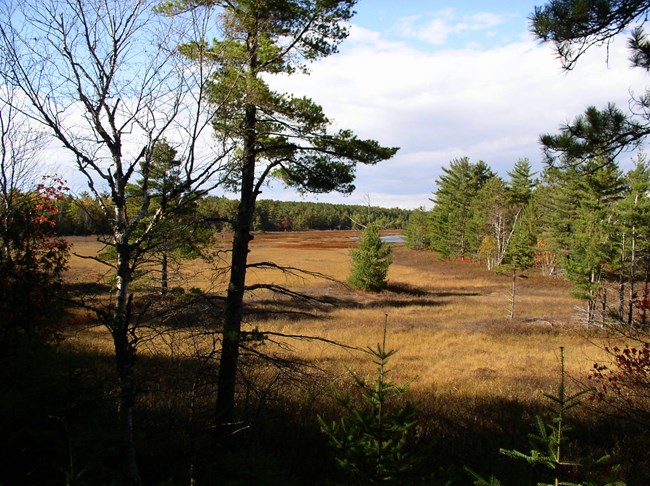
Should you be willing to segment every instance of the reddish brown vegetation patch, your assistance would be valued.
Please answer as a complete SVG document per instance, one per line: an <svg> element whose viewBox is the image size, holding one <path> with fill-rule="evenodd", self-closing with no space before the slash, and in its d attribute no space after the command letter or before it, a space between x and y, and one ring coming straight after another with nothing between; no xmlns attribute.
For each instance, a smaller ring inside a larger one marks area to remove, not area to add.
<svg viewBox="0 0 650 486"><path fill-rule="evenodd" d="M271 247L282 248L319 249L345 249L354 247L361 231L357 230L332 230L330 231L307 231L285 232L263 232L255 233L253 242L253 246L258 245L270 245ZM382 232L382 235L399 234L394 232Z"/></svg>

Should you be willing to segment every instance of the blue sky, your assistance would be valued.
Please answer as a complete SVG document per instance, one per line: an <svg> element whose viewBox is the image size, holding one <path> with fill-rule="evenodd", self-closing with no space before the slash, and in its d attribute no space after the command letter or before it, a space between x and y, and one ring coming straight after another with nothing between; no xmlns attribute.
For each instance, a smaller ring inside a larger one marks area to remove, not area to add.
<svg viewBox="0 0 650 486"><path fill-rule="evenodd" d="M322 105L336 127L353 129L359 136L376 139L386 145L402 147L395 158L376 166L358 168L356 193L346 198L335 194L319 196L317 200L331 202L407 207L431 206L429 199L442 168L456 157L468 156L473 161L484 160L504 177L518 158L528 158L536 169L542 169L542 157L538 140L541 133L554 133L562 123L571 120L589 105L602 106L611 101L626 109L631 93L638 95L644 93L647 77L639 70L630 69L624 38L618 40L608 49L595 49L582 58L576 69L568 73L563 71L550 46L540 44L528 31L528 17L541 2L484 1L360 0L348 37L337 54L312 65L310 75L279 79L272 81L274 88L309 96ZM261 196L270 199L297 200L301 197L275 185Z"/></svg>
<svg viewBox="0 0 650 486"><path fill-rule="evenodd" d="M384 145L401 147L392 160L370 167L358 166L355 192L347 197L335 193L317 196L301 196L277 183L265 188L261 198L283 200L304 200L406 208L429 207L436 180L453 159L466 156L473 162L484 161L504 178L519 158L528 158L536 171L543 168L539 136L544 133L556 133L560 125L571 120L591 104L601 107L612 101L626 110L631 95L643 95L649 78L640 69L630 69L625 36L608 47L590 50L570 73L564 72L551 47L536 40L529 31L529 17L540 2L516 0L475 1L401 0L360 0L350 26L350 34L337 53L310 65L310 75L279 76L269 80L273 89L309 97L323 106L335 129L350 128L360 137L376 139ZM60 171L77 193L88 188L79 173L71 169ZM632 154L625 154L620 160L624 168L631 166ZM55 160L63 159L59 149L51 158Z"/></svg>
<svg viewBox="0 0 650 486"><path fill-rule="evenodd" d="M515 41L527 34L527 18L534 9L535 2L519 1L494 1L490 2L468 1L458 1L454 2L417 0L390 1L378 0L361 0L358 5L357 12L353 22L357 25L381 32L385 38L395 41L404 40L425 49L437 46L445 46L466 47L470 46L487 47Z"/></svg>

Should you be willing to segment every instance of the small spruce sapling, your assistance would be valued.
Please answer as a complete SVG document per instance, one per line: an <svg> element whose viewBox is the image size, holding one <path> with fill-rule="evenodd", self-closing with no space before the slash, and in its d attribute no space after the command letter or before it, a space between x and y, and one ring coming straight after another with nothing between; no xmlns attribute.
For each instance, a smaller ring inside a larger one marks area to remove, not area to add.
<svg viewBox="0 0 650 486"><path fill-rule="evenodd" d="M320 415L318 418L322 432L328 437L330 445L334 451L338 466L353 479L369 484L384 483L396 483L403 485L419 460L412 450L416 421L416 409L409 403L401 405L395 404L404 396L409 384L399 386L387 380L388 371L387 366L388 360L398 351L386 349L387 315L383 333L383 341L374 349L368 346L367 350L377 367L377 374L374 382L369 382L351 372L355 386L361 394L362 403L353 402L350 396L342 394L335 389L336 401L343 411L339 422L326 422Z"/></svg>
<svg viewBox="0 0 650 486"><path fill-rule="evenodd" d="M597 470L605 468L609 474L616 472L617 467L606 467L610 461L610 455L605 455L595 460L585 459L572 461L565 458L564 446L568 441L568 434L571 429L565 420L565 416L568 411L580 405L580 398L591 390L582 390L572 394L567 394L565 381L564 348L560 346L561 360L561 378L557 394L544 394L553 404L554 417L550 423L546 423L541 417L536 416L536 423L537 433L530 433L529 437L532 448L528 454L515 450L500 449L500 452L508 457L525 461L532 466L541 465L552 477L550 482L538 481L537 486L625 486L624 482L612 481L598 477ZM475 486L501 486L500 481L492 476L487 480L468 468L465 468L473 479Z"/></svg>
<svg viewBox="0 0 650 486"><path fill-rule="evenodd" d="M352 264L351 274L348 280L353 287L363 290L370 291L380 291L387 287L387 276L389 267L392 262L392 251L389 245L382 241L377 226L373 224L369 224L363 231L356 249L351 252Z"/></svg>

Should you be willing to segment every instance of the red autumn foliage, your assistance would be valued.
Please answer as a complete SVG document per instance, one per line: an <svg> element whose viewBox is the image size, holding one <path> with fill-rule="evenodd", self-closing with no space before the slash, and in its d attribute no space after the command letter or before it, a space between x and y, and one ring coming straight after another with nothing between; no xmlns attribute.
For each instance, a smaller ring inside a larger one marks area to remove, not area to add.
<svg viewBox="0 0 650 486"><path fill-rule="evenodd" d="M6 199L0 214L2 250L0 254L0 341L10 342L18 333L39 336L47 340L57 340L58 333L51 330L57 314L55 293L60 284L60 278L67 265L70 245L65 241L57 237L55 230L55 217L58 211L56 203L64 197L63 193L67 188L63 180L55 176L43 178L43 182L32 192L24 193L12 192Z"/></svg>
<svg viewBox="0 0 650 486"><path fill-rule="evenodd" d="M589 377L594 385L594 397L614 408L626 416L635 420L650 424L650 342L641 342L637 345L627 345L621 348L616 346L604 348L610 355L613 360L608 364L595 363Z"/></svg>

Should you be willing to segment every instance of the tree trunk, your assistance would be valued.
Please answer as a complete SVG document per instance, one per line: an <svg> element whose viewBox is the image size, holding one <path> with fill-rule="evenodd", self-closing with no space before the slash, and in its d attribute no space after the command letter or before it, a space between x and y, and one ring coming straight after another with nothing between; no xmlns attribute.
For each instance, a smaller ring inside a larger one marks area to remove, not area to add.
<svg viewBox="0 0 650 486"><path fill-rule="evenodd" d="M511 302L511 306L510 319L514 319L515 315L516 295L516 266L513 265L512 276Z"/></svg>
<svg viewBox="0 0 650 486"><path fill-rule="evenodd" d="M606 324L607 308L607 289L605 288L604 287L602 295L601 310L601 328L605 328Z"/></svg>
<svg viewBox="0 0 650 486"><path fill-rule="evenodd" d="M625 318L625 255L625 234L623 234L622 239L620 260L619 281L619 310L618 310L620 322L624 322Z"/></svg>
<svg viewBox="0 0 650 486"><path fill-rule="evenodd" d="M646 259L646 265L644 287L643 300L641 308L641 325L642 329L647 329L648 325L647 313L648 309L648 302L650 298L650 259Z"/></svg>
<svg viewBox="0 0 650 486"><path fill-rule="evenodd" d="M135 381L134 376L135 348L127 333L117 329L113 334L116 356L116 362L118 377L119 394L118 399L118 419L121 443L122 467L125 484L132 486L140 486L141 482L135 450L133 431L133 412L135 401Z"/></svg>
<svg viewBox="0 0 650 486"><path fill-rule="evenodd" d="M631 265L629 281L629 304L628 302L629 309L628 318L627 322L629 327L633 324L634 314L635 288L635 284L637 268L636 255L636 230L633 226L632 233Z"/></svg>
<svg viewBox="0 0 650 486"><path fill-rule="evenodd" d="M255 187L255 180L257 133L257 111L255 103L247 102L245 106L245 113L243 123L243 156L241 172L240 202L234 227L230 277L225 306L221 356L218 377L215 411L216 425L228 426L233 423L234 417L236 381L238 368L238 361L241 338L241 327L243 316L243 305L249 248L249 243L252 238L251 231L256 198ZM248 75L254 80L257 76L258 59L257 55L258 41L256 32L249 32L246 44L249 51ZM228 433L228 427L216 427L216 433Z"/></svg>
<svg viewBox="0 0 650 486"><path fill-rule="evenodd" d="M128 244L118 241L116 245L117 255L117 263L115 300L113 320L109 327L114 341L116 366L118 378L118 419L123 461L122 467L125 485L134 486L139 486L141 481L136 458L133 431L133 413L136 392L134 370L136 355L135 340L129 325L131 302L132 296L129 296L129 285L131 277L130 265L130 249Z"/></svg>
<svg viewBox="0 0 650 486"><path fill-rule="evenodd" d="M161 295L163 296L167 295L168 289L168 260L166 252L163 252L161 256Z"/></svg>
<svg viewBox="0 0 650 486"><path fill-rule="evenodd" d="M255 152L256 134L256 106L248 104L246 108L244 143L244 155L240 201L234 230L230 278L225 305L225 310L221 357L218 378L216 408L216 424L221 425L233 424L234 414L236 380L238 365L239 348L241 340L241 327L243 316L243 304L249 247L249 243L252 238L251 231L256 196L255 191L255 168L256 156Z"/></svg>
<svg viewBox="0 0 650 486"><path fill-rule="evenodd" d="M595 281L596 281L595 276L595 272L592 270L590 274L590 278L589 282L590 284L590 288L588 294L589 296L587 312L587 325L590 326L594 323L595 316L596 296L593 289Z"/></svg>

